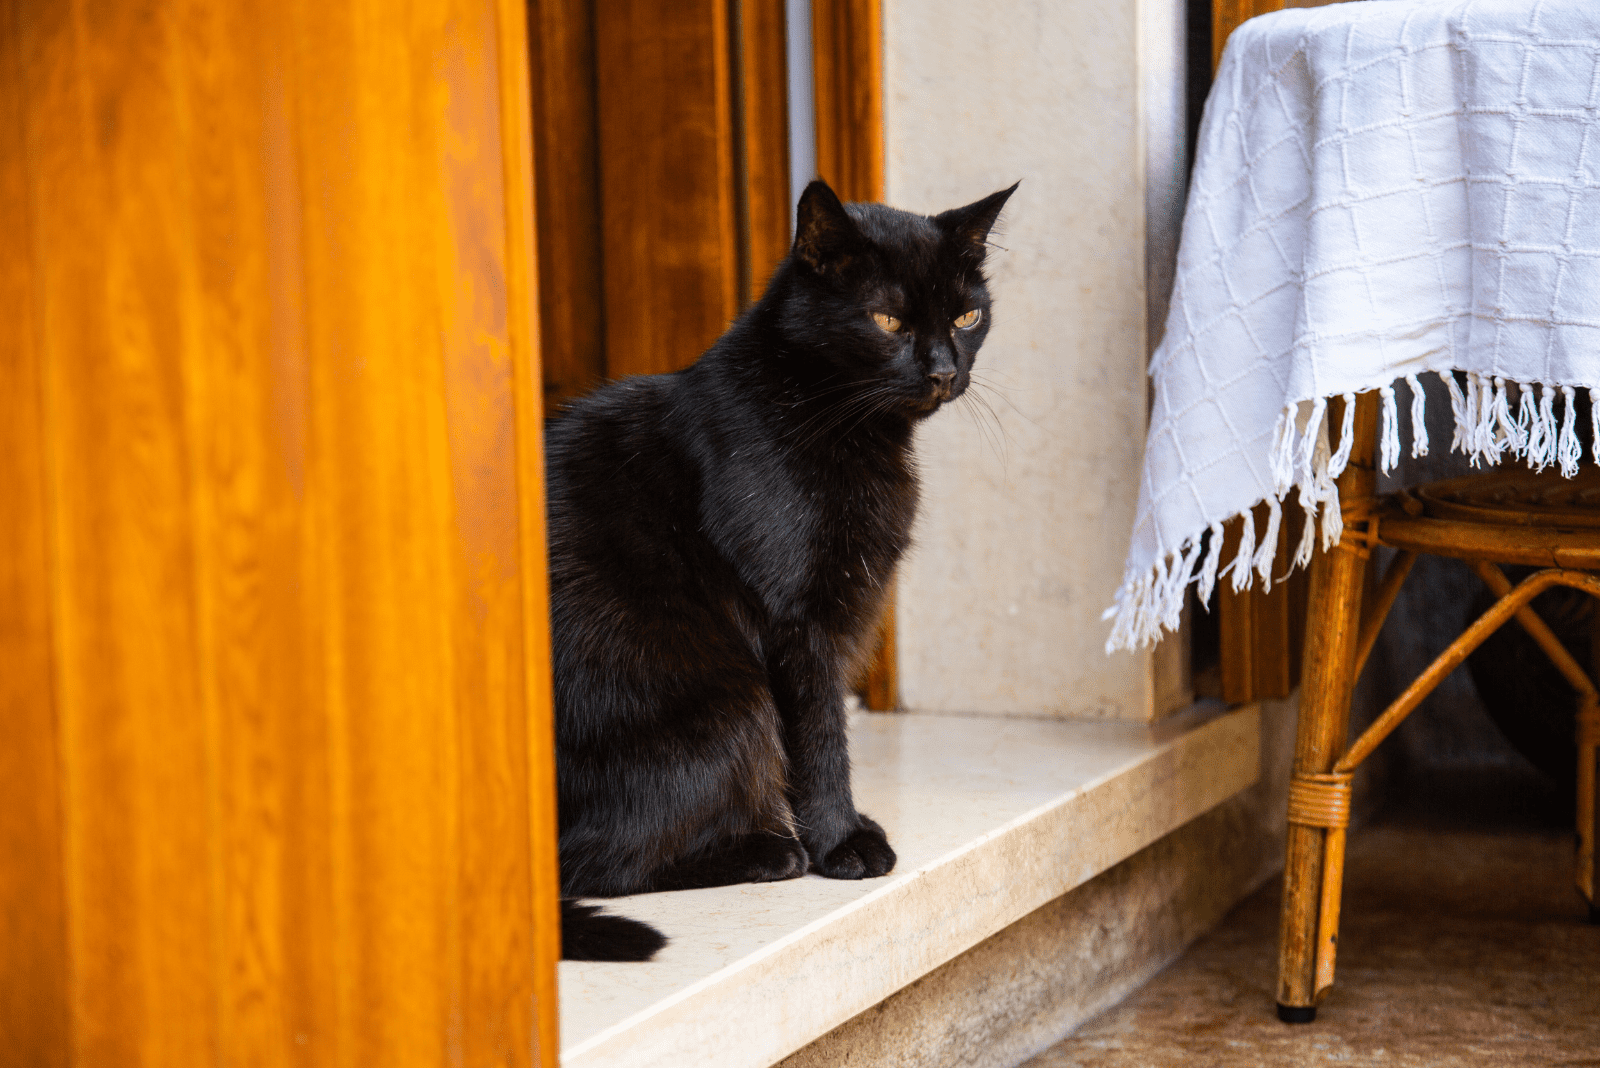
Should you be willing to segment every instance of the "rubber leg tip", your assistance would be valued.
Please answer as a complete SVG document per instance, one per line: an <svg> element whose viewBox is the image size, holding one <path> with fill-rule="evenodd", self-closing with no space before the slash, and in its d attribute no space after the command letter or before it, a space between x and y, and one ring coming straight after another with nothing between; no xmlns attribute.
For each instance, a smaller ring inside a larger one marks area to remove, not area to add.
<svg viewBox="0 0 1600 1068"><path fill-rule="evenodd" d="M1315 1020L1317 1011L1316 1006L1287 1006L1280 1003L1277 1007L1277 1015L1280 1021L1293 1024L1311 1023Z"/></svg>

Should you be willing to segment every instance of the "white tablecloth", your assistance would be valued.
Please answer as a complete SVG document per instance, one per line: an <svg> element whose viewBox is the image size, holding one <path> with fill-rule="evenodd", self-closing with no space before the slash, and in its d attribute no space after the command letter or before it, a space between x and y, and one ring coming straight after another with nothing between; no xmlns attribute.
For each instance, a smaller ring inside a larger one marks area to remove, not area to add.
<svg viewBox="0 0 1600 1068"><path fill-rule="evenodd" d="M1583 451L1574 425L1573 388L1600 388L1600 0L1370 0L1271 14L1247 21L1229 39L1201 126L1166 333L1150 364L1155 390L1135 528L1107 648L1133 648L1177 625L1187 583L1199 581L1203 600L1220 575L1241 589L1308 562L1317 523L1309 522L1292 561L1275 561L1276 528L1286 496L1315 516L1326 547L1342 529L1333 480L1349 456L1349 428L1323 425L1327 397L1382 390L1381 462L1387 470L1400 455L1396 403L1413 403L1414 454L1427 450L1417 374L1440 373L1452 387L1456 447L1490 464L1509 454L1575 473ZM1221 523L1269 501L1273 527L1256 547L1251 527L1236 559L1220 561Z"/></svg>

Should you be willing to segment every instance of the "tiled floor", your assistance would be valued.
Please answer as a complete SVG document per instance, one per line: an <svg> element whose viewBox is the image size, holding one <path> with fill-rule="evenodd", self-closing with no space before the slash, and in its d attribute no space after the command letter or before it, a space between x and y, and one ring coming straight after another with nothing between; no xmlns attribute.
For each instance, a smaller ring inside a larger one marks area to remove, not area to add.
<svg viewBox="0 0 1600 1068"><path fill-rule="evenodd" d="M1027 1068L1157 1068L1219 1065L1264 1068L1283 1066L1600 1066L1600 926L1591 926L1571 881L1572 839L1550 794L1531 778L1477 775L1417 781L1411 802L1351 838L1337 981L1312 1025L1282 1025L1273 1014L1279 886L1275 880L1238 907L1219 927L1140 991L1029 1063Z"/></svg>

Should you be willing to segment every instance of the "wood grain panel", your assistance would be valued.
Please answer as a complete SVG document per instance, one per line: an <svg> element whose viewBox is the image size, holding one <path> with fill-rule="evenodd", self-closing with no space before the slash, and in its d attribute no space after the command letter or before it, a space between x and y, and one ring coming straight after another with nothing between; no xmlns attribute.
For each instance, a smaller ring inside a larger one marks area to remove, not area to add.
<svg viewBox="0 0 1600 1068"><path fill-rule="evenodd" d="M738 20L740 145L744 240L742 301L747 303L760 297L775 267L789 251L790 222L786 35L783 0L735 0L734 7Z"/></svg>
<svg viewBox="0 0 1600 1068"><path fill-rule="evenodd" d="M605 324L595 52L595 9L593 0L532 0L529 7L538 217L539 300L544 404L549 410L592 389L605 378Z"/></svg>
<svg viewBox="0 0 1600 1068"><path fill-rule="evenodd" d="M66 990L29 986L37 1044L64 1018L66 1043L20 1047L25 1063L148 1065L530 1064L536 997L553 990L553 894L532 858L550 824L549 783L530 770L549 756L538 467L519 484L519 465L538 455L525 25L515 3L445 0L378 10L336 0L265 6L155 0L95 6L81 2L12 9L17 73L0 105L21 115L29 240L10 226L0 238L8 281L27 260L39 359L6 370L18 380L42 367L35 418L5 421L39 446L0 476L26 487L28 464L42 470L48 523L27 520L25 552L48 531L48 619L25 621L32 644L5 636L6 664L44 641L52 671L14 699L49 711L27 720L29 746L59 754L59 915L64 916ZM50 860L37 831L26 849L0 852L8 889L20 867ZM31 783L0 780L1 808L48 786L49 761ZM538 1046L553 1064L553 999L544 998ZM36 893L22 922L51 931L49 903ZM0 949L6 975L28 950L8 941Z"/></svg>
<svg viewBox="0 0 1600 1068"><path fill-rule="evenodd" d="M69 1063L69 982L63 878L59 772L52 674L51 599L41 374L33 314L35 271L22 126L25 100L21 38L10 30L20 22L19 0L0 1L0 239L6 247L0 263L0 389L0 566L0 717L6 739L0 746L0 1028L0 1050L34 1052L31 1062L43 1068L62 1068Z"/></svg>
<svg viewBox="0 0 1600 1068"><path fill-rule="evenodd" d="M882 31L881 0L812 0L813 55L815 75L815 105L818 172L845 201L881 201L884 183L884 152L882 86Z"/></svg>
<svg viewBox="0 0 1600 1068"><path fill-rule="evenodd" d="M531 1065L556 1068L560 1059L557 971L560 954L558 835L553 685L549 623L546 515L543 481L542 330L534 299L542 287L537 258L536 168L537 156L532 122L530 57L523 44L532 37L523 0L498 0L497 38L506 243L505 276L515 438L515 478L524 691L526 695L525 733L528 860L532 904L531 943L533 1014Z"/></svg>
<svg viewBox="0 0 1600 1068"><path fill-rule="evenodd" d="M597 13L596 40L605 301L606 369L609 376L665 372L687 366L726 329L738 310L739 280L728 11L724 0L616 0Z"/></svg>
<svg viewBox="0 0 1600 1068"><path fill-rule="evenodd" d="M1220 668L1223 699L1230 704L1287 696L1296 684L1299 657L1291 648L1296 636L1303 637L1304 625L1291 619L1298 608L1303 616L1305 572L1300 571L1285 581L1275 581L1267 591L1257 575L1251 588L1235 593L1230 578L1219 578L1217 591L1222 649ZM1290 530L1299 531L1292 521L1296 509L1288 506L1278 532L1274 579L1286 570L1291 551ZM1244 519L1234 519L1224 525L1222 563L1231 564L1237 552ZM1258 504L1251 514L1258 546L1267 529L1267 507Z"/></svg>
<svg viewBox="0 0 1600 1068"><path fill-rule="evenodd" d="M1232 31L1245 21L1254 16L1284 9L1284 0L1211 0L1212 24L1212 71L1216 70L1228 37Z"/></svg>

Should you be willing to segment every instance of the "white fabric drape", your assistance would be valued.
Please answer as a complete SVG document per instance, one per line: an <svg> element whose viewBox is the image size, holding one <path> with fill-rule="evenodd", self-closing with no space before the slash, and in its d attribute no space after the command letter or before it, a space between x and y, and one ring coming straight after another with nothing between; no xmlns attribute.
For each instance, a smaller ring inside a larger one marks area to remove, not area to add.
<svg viewBox="0 0 1600 1068"><path fill-rule="evenodd" d="M1381 462L1387 470L1399 457L1398 404L1413 404L1414 453L1427 451L1418 374L1439 373L1450 387L1457 429L1452 446L1488 464L1510 455L1575 473L1582 451L1574 421L1574 389L1600 387L1600 0L1371 0L1267 15L1248 21L1231 35L1203 118L1166 333L1150 364L1155 390L1136 521L1107 649L1137 647L1177 624L1187 584L1271 582L1310 559L1316 530L1328 546L1342 531L1334 479L1350 455L1349 427L1325 427L1327 398L1382 390ZM1257 548L1250 523L1237 558L1219 561L1221 522L1268 501L1273 528ZM1306 536L1288 561L1275 560L1277 522L1288 505L1307 509Z"/></svg>

